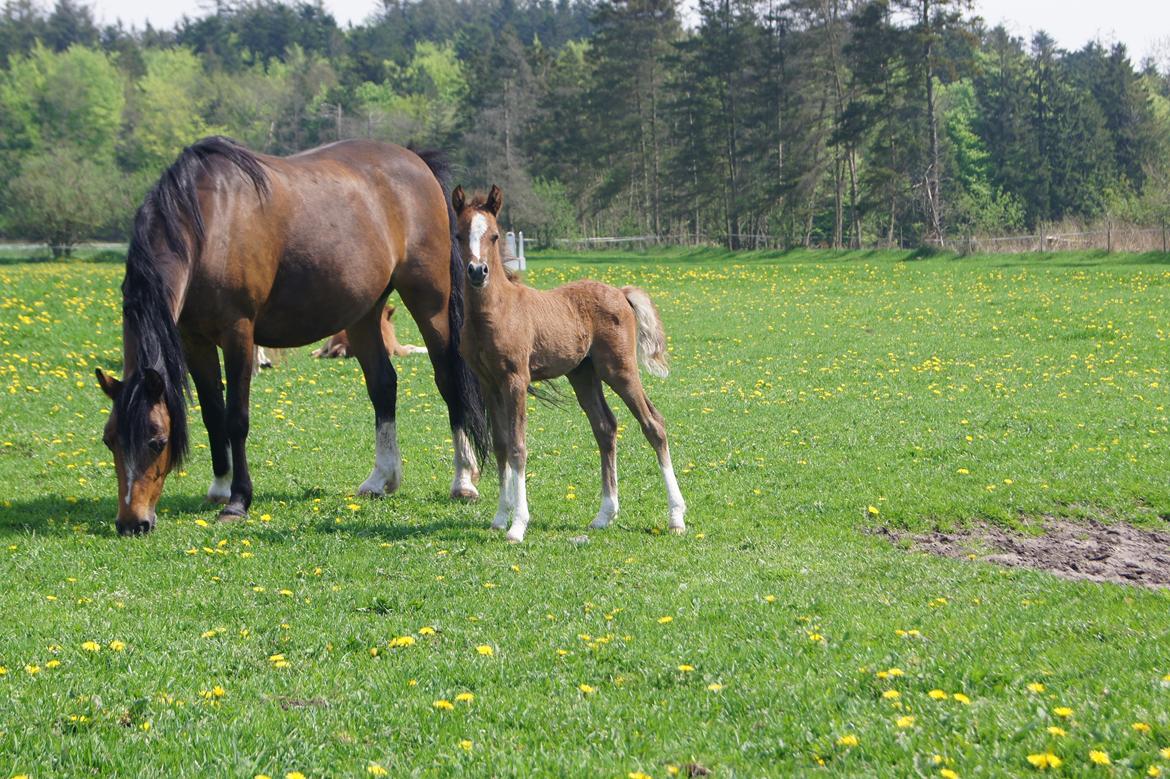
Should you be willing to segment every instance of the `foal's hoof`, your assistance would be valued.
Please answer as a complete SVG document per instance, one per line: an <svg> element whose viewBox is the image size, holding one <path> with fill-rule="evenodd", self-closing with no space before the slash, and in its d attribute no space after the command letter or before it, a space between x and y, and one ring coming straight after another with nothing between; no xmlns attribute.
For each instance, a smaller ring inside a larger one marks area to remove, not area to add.
<svg viewBox="0 0 1170 779"><path fill-rule="evenodd" d="M672 534L679 535L683 535L687 532L685 526L672 526L668 528L668 532Z"/></svg>
<svg viewBox="0 0 1170 779"><path fill-rule="evenodd" d="M589 529L602 530L607 528L611 523L612 519L598 516L588 525Z"/></svg>

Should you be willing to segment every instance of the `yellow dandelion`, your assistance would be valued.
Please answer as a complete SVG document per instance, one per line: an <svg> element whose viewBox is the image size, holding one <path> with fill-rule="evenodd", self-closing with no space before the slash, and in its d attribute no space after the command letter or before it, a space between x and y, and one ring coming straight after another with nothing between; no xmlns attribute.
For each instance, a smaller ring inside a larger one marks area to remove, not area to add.
<svg viewBox="0 0 1170 779"><path fill-rule="evenodd" d="M451 710L455 707L449 700L443 699L433 701L432 705L435 709L442 710Z"/></svg>
<svg viewBox="0 0 1170 779"><path fill-rule="evenodd" d="M1037 753L1028 755L1027 759L1030 764L1038 770L1044 770L1050 768L1055 769L1060 768L1063 763L1062 759L1050 752L1048 753Z"/></svg>
<svg viewBox="0 0 1170 779"><path fill-rule="evenodd" d="M493 656L494 652L493 647L485 644L486 645L480 645L476 647L477 653L483 656Z"/></svg>
<svg viewBox="0 0 1170 779"><path fill-rule="evenodd" d="M946 692L940 689L933 689L928 692L928 696L932 699L937 700L945 700L948 696Z"/></svg>
<svg viewBox="0 0 1170 779"><path fill-rule="evenodd" d="M416 639L412 636L406 635L408 636L400 636L393 639L388 643L391 648L401 648L413 646L416 644Z"/></svg>
<svg viewBox="0 0 1170 779"><path fill-rule="evenodd" d="M774 594L769 594L764 597L765 602L769 603L773 603L777 600L777 596L773 595Z"/></svg>
<svg viewBox="0 0 1170 779"><path fill-rule="evenodd" d="M597 691L595 687L585 683L578 684L579 691L585 695L589 695L593 694Z"/></svg>
<svg viewBox="0 0 1170 779"><path fill-rule="evenodd" d="M846 734L837 738L836 742L837 746L844 747L853 747L858 746L859 740L857 736L853 734Z"/></svg>
<svg viewBox="0 0 1170 779"><path fill-rule="evenodd" d="M656 621L660 624L667 624L673 621L673 616L666 615L661 617Z"/></svg>
<svg viewBox="0 0 1170 779"><path fill-rule="evenodd" d="M52 659L45 664L45 667L51 669L59 667L62 663L56 659Z"/></svg>
<svg viewBox="0 0 1170 779"><path fill-rule="evenodd" d="M471 751L474 745L472 741L468 739L463 739L458 742L460 747L461 748L466 751Z"/></svg>
<svg viewBox="0 0 1170 779"><path fill-rule="evenodd" d="M86 641L81 644L81 649L85 651L95 653L100 651L101 647L97 642L90 640L92 641Z"/></svg>
<svg viewBox="0 0 1170 779"><path fill-rule="evenodd" d="M964 705L970 705L971 701L969 697L962 693L956 693L951 697L958 702Z"/></svg>
<svg viewBox="0 0 1170 779"><path fill-rule="evenodd" d="M1089 758L1091 762L1097 765L1110 765L1111 761L1107 752L1100 750L1091 750L1089 753Z"/></svg>
<svg viewBox="0 0 1170 779"><path fill-rule="evenodd" d="M948 768L944 768L940 770L940 776L944 779L959 779L959 774L953 770Z"/></svg>
<svg viewBox="0 0 1170 779"><path fill-rule="evenodd" d="M900 691L890 689L892 690L887 690L882 693L882 698L887 699L897 699L901 697Z"/></svg>
<svg viewBox="0 0 1170 779"><path fill-rule="evenodd" d="M1070 718L1074 712L1073 708L1061 706L1063 707L1057 707L1053 709L1053 714L1058 717L1065 718Z"/></svg>
<svg viewBox="0 0 1170 779"><path fill-rule="evenodd" d="M218 631L213 629L205 631L201 634L201 638L207 639L208 638L212 638L218 635Z"/></svg>
<svg viewBox="0 0 1170 779"><path fill-rule="evenodd" d="M119 652L124 651L126 645L124 642L117 640L113 640L107 645L112 651Z"/></svg>
<svg viewBox="0 0 1170 779"><path fill-rule="evenodd" d="M868 514L872 516L876 516L880 514L880 510L875 506L871 504L872 505L868 505L867 510Z"/></svg>
<svg viewBox="0 0 1170 779"><path fill-rule="evenodd" d="M37 665L33 664L29 664L25 666L25 671L30 675L35 675L41 672L41 668Z"/></svg>
<svg viewBox="0 0 1170 779"><path fill-rule="evenodd" d="M912 715L906 715L896 719L896 726L899 728L904 729L913 727L916 718Z"/></svg>
<svg viewBox="0 0 1170 779"><path fill-rule="evenodd" d="M677 666L678 671L685 673L693 672L695 670L694 666L687 664L681 664Z"/></svg>
<svg viewBox="0 0 1170 779"><path fill-rule="evenodd" d="M719 692L725 687L721 683L713 682L707 686L707 690L713 692Z"/></svg>
<svg viewBox="0 0 1170 779"><path fill-rule="evenodd" d="M286 772L285 779L306 779L305 775L299 771Z"/></svg>
<svg viewBox="0 0 1170 779"><path fill-rule="evenodd" d="M370 763L367 767L367 772L373 776L385 776L389 775L389 771L378 763Z"/></svg>
<svg viewBox="0 0 1170 779"><path fill-rule="evenodd" d="M1160 749L1160 754L1163 759L1170 760L1170 747L1167 747Z"/></svg>
<svg viewBox="0 0 1170 779"><path fill-rule="evenodd" d="M473 701L475 697L473 693L467 692L462 692L455 697L455 701L458 702L469 703Z"/></svg>
<svg viewBox="0 0 1170 779"><path fill-rule="evenodd" d="M1150 765L1147 769L1146 775L1150 777L1161 777L1162 771L1160 767L1154 765Z"/></svg>
<svg viewBox="0 0 1170 779"><path fill-rule="evenodd" d="M435 635L436 631L434 627L428 626L424 626L417 631L419 635L428 636Z"/></svg>
<svg viewBox="0 0 1170 779"><path fill-rule="evenodd" d="M1067 732L1062 728L1058 726L1047 726L1046 731L1051 735L1057 737L1063 737L1067 735Z"/></svg>
<svg viewBox="0 0 1170 779"><path fill-rule="evenodd" d="M627 774L628 779L653 779L650 775L640 771L632 771Z"/></svg>
<svg viewBox="0 0 1170 779"><path fill-rule="evenodd" d="M1036 682L1032 682L1027 685L1027 689L1031 692L1039 694L1045 692L1046 688L1044 684Z"/></svg>
<svg viewBox="0 0 1170 779"><path fill-rule="evenodd" d="M1142 722L1134 722L1131 727L1135 731L1145 734L1151 733L1151 727L1148 723Z"/></svg>
<svg viewBox="0 0 1170 779"><path fill-rule="evenodd" d="M356 503L350 503L346 505L351 511L355 512L361 510L361 505Z"/></svg>

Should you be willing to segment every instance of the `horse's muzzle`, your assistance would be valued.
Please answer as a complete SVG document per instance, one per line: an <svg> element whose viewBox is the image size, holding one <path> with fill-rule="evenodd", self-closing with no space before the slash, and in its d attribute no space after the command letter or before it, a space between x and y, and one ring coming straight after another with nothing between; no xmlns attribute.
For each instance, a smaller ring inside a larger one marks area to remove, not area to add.
<svg viewBox="0 0 1170 779"><path fill-rule="evenodd" d="M146 534L154 529L156 522L156 516L152 513L149 517L143 518L118 518L116 522L116 528L119 534L123 536L138 535Z"/></svg>
<svg viewBox="0 0 1170 779"><path fill-rule="evenodd" d="M471 285L476 288L482 288L487 283L488 269L487 263L469 263L467 268L468 278Z"/></svg>

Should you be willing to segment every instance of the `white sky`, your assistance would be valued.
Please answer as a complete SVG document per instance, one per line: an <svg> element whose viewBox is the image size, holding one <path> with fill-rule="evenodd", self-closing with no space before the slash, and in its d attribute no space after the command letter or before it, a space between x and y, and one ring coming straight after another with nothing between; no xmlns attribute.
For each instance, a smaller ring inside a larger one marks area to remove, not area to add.
<svg viewBox="0 0 1170 779"><path fill-rule="evenodd" d="M984 17L991 26L1001 22L1013 33L1029 38L1034 31L1044 29L1064 48L1075 49L1094 39L1125 43L1135 64L1147 55L1170 49L1170 0L1112 0L1106 4L1098 0L975 0L975 11ZM141 27L148 18L156 27L168 28L184 14L192 17L201 15L209 4L198 0L92 0L99 20L111 22L118 18L129 24ZM325 0L324 4L342 26L360 23L380 7L378 0Z"/></svg>

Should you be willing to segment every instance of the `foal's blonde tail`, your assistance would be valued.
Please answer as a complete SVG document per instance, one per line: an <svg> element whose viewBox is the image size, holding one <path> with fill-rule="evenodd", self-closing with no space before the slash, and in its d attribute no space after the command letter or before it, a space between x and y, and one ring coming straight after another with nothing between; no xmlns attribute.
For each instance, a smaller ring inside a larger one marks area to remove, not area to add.
<svg viewBox="0 0 1170 779"><path fill-rule="evenodd" d="M651 374L660 377L666 377L669 372L668 357L666 347L666 337L661 319L655 306L646 292L636 287L628 286L621 289L634 312L637 326L637 354L642 365Z"/></svg>

